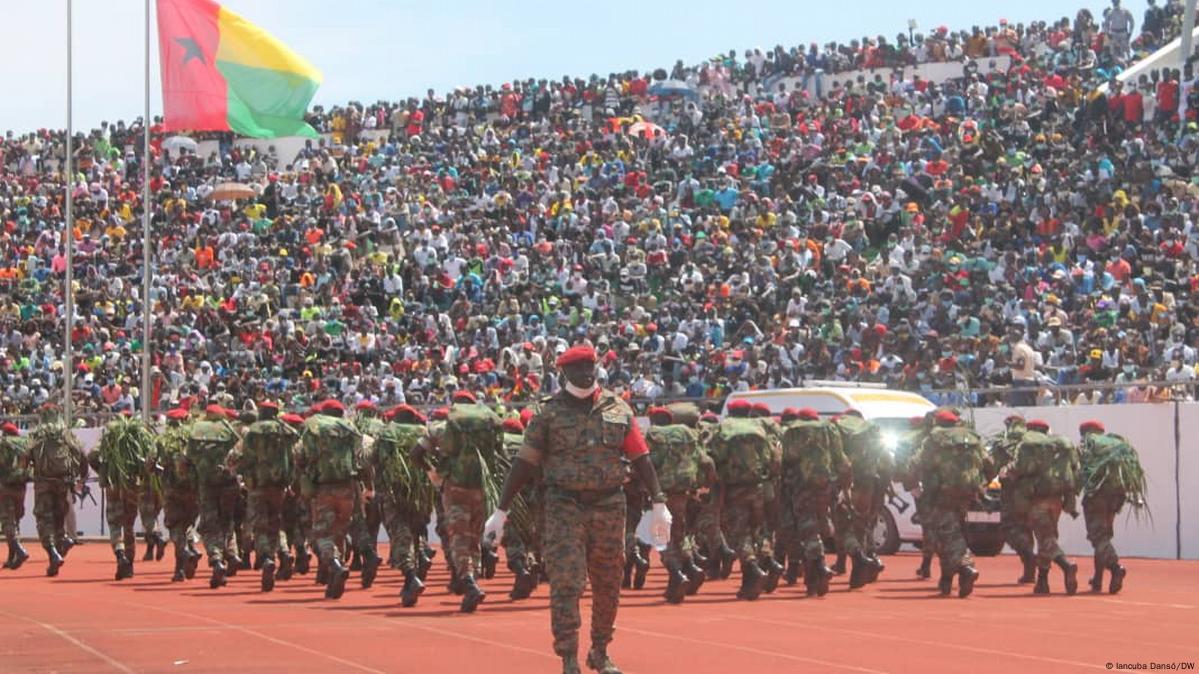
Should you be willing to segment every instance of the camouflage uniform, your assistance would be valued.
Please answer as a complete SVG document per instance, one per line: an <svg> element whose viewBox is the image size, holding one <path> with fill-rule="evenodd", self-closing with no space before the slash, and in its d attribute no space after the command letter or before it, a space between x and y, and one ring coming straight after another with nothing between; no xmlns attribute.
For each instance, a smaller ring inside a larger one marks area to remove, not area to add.
<svg viewBox="0 0 1199 674"><path fill-rule="evenodd" d="M350 529L350 535L354 542L356 552L362 556L369 549L371 558L376 555L378 535L382 524L381 507L378 498L366 499L361 496L365 490L360 488ZM363 436L363 457L367 464L373 464L373 444L379 433L383 431L385 423L372 412L363 410L354 421L355 426Z"/></svg>
<svg viewBox="0 0 1199 674"><path fill-rule="evenodd" d="M542 409L528 424L520 457L543 470L547 516L542 539L550 585L551 624L555 653L564 658L576 658L580 623L579 600L589 578L592 591L591 641L593 650L603 650L613 637L623 568L626 501L621 488L625 475L624 442L636 423L632 410L615 393L601 390L593 399L579 400L564 391L543 401Z"/></svg>
<svg viewBox="0 0 1199 674"><path fill-rule="evenodd" d="M981 494L992 470L991 460L980 437L969 427L942 422L928 436L914 462L928 506L928 519L921 525L932 530L935 549L940 561L941 571L940 591L945 595L950 592L954 575L961 574L962 597L968 595L977 576L962 528L962 523L969 507Z"/></svg>
<svg viewBox="0 0 1199 674"><path fill-rule="evenodd" d="M33 475L31 460L27 439L16 435L0 436L0 531L6 540L9 553L4 568L12 568L15 557L22 557L22 563L27 556L19 541L19 529L20 521L24 515L27 486Z"/></svg>
<svg viewBox="0 0 1199 674"><path fill-rule="evenodd" d="M239 557L234 519L240 492L238 482L227 466L229 454L239 442L239 435L223 416L209 413L206 418L195 422L190 429L186 454L187 461L195 470L199 487L199 505L200 513L198 530L211 566L233 561Z"/></svg>
<svg viewBox="0 0 1199 674"><path fill-rule="evenodd" d="M917 577L928 578L931 573L931 563L936 547L934 538L933 527L924 525L931 516L931 508L924 493L921 489L915 459L920 455L923 445L931 431L931 414L910 431L903 435L896 452L896 472L905 489L912 493L916 514L913 521L921 526L921 544L922 562L917 572Z"/></svg>
<svg viewBox="0 0 1199 674"><path fill-rule="evenodd" d="M694 430L681 422L652 427L646 435L646 441L650 448L650 457L659 480L659 484L666 496L666 505L672 516L670 542L660 556L670 575L667 591L667 600L674 602L682 601L684 592L695 592L704 578L703 572L694 564L692 548L687 536L689 505L696 490L715 483L715 465L699 446L699 434Z"/></svg>
<svg viewBox="0 0 1199 674"><path fill-rule="evenodd" d="M410 452L428 435L425 426L417 423L393 423L378 431L373 451L374 469L377 490L375 500L381 507L383 525L389 537L391 549L390 553L392 566L407 573L416 570L416 564L411 523L413 511L410 495L402 482L401 476L404 471L410 471L410 483L419 483L422 477L408 459Z"/></svg>
<svg viewBox="0 0 1199 674"><path fill-rule="evenodd" d="M322 563L341 562L341 548L349 529L356 501L357 483L364 469L361 451L361 434L345 419L319 414L307 419L302 437L302 492L312 498L313 508L312 532Z"/></svg>
<svg viewBox="0 0 1199 674"><path fill-rule="evenodd" d="M230 463L242 477L247 488L247 512L254 538L254 548L260 561L288 554L289 546L283 528L282 520L285 492L295 480L296 470L295 447L299 434L283 421L272 416L255 422L248 427L243 437L241 448L230 455Z"/></svg>
<svg viewBox="0 0 1199 674"><path fill-rule="evenodd" d="M763 484L764 519L759 534L759 549L763 551L759 560L760 564L773 566L776 562L773 556L775 538L780 526L782 505L781 486L782 426L771 417L755 417L759 421L771 442L771 454L767 479Z"/></svg>
<svg viewBox="0 0 1199 674"><path fill-rule="evenodd" d="M127 486L122 487L115 484L114 468L103 461L99 451L92 451L88 457L88 463L97 474L105 495L105 514L108 527L110 543L114 552L132 555L135 549L135 535L134 526L138 513L138 505L143 486L140 480L130 482Z"/></svg>
<svg viewBox="0 0 1199 674"><path fill-rule="evenodd" d="M894 474L894 458L883 448L880 431L876 425L851 413L838 418L835 425L841 434L843 445L852 468L852 488L847 499L842 499L841 520L836 527L839 551L850 556L859 576L851 575L850 586L855 587L875 579L882 566L875 553L873 531L876 525L886 492L890 485Z"/></svg>
<svg viewBox="0 0 1199 674"><path fill-rule="evenodd" d="M817 419L798 419L786 427L783 444L782 470L784 491L790 502L795 526L794 539L801 550L805 565L804 575L809 594L823 595L827 590L829 571L825 565L823 538L833 535L830 514L833 490L836 484L845 485L849 482L851 466L844 453L841 436L830 422Z"/></svg>
<svg viewBox="0 0 1199 674"><path fill-rule="evenodd" d="M481 536L486 517L481 460L488 461L503 451L501 421L489 408L476 404L455 403L450 411L445 432L438 443L438 473L443 477L442 496L448 538L447 547L452 557L456 577L463 581L474 576L481 562Z"/></svg>
<svg viewBox="0 0 1199 674"><path fill-rule="evenodd" d="M1077 567L1070 562L1058 543L1058 521L1063 509L1076 516L1075 501L1081 470L1079 452L1066 438L1030 426L1018 445L1016 462L1011 472L1018 480L1017 499L1026 499L1029 504L1029 522L1036 540L1038 576L1034 592L1040 594L1048 593L1048 573L1051 563L1057 563L1065 573L1067 594L1073 594L1077 586L1076 575Z"/></svg>
<svg viewBox="0 0 1199 674"><path fill-rule="evenodd" d="M743 578L741 597L751 599L756 598L763 588L765 577L757 562L759 557L773 556L770 542L762 539L761 535L765 522L766 486L771 475L774 452L773 442L757 419L737 417L724 419L713 434L711 456L721 483L723 498L723 515L730 544L740 561Z"/></svg>
<svg viewBox="0 0 1199 674"><path fill-rule="evenodd" d="M544 513L542 487L537 482L522 489L520 493L527 507L531 522L530 530L524 536L510 520L506 523L503 535L503 546L509 567L519 564L527 569L535 568L542 552L542 539L541 534L544 524ZM514 460L523 445L523 434L504 432L505 453Z"/></svg>
<svg viewBox="0 0 1199 674"><path fill-rule="evenodd" d="M187 457L187 445L190 434L190 428L176 421L169 421L165 430L157 437L155 462L160 472L160 479L163 489L163 520L174 549L176 577L179 581L187 573L194 573L193 558L199 558L193 547L196 540L195 525L200 513L199 502L199 485L195 467Z"/></svg>
<svg viewBox="0 0 1199 674"><path fill-rule="evenodd" d="M147 480L143 486L139 495L138 510L143 530L144 539L148 547L147 552L147 559L155 546L164 542L161 534L158 530L158 518L164 507L163 495L159 490L155 489L151 481Z"/></svg>
<svg viewBox="0 0 1199 674"><path fill-rule="evenodd" d="M700 495L696 517L688 522L692 524L695 537L705 549L709 557L708 579L715 579L720 576L721 554L729 549L722 526L722 489L718 482L713 485L708 493ZM711 462L711 439L717 426L717 422L700 421L699 432L701 446ZM789 516L784 513L781 519L785 520Z"/></svg>
<svg viewBox="0 0 1199 674"><path fill-rule="evenodd" d="M1033 534L1028 521L1028 512L1029 504L1026 499L1017 499L1018 487L1018 479L1009 470L1015 461L1017 447L1026 430L1022 420L1012 419L1004 431L991 445L990 454L1001 481L1000 502L1000 527L1006 542L1018 555L1024 564L1026 572L1020 582L1033 582L1032 573L1035 568L1035 555Z"/></svg>
<svg viewBox="0 0 1199 674"><path fill-rule="evenodd" d="M48 553L53 550L52 557L62 550L74 532L67 532L64 527L67 511L72 507L69 498L76 481L86 481L88 473L88 466L79 442L56 413L43 414L42 421L29 435L30 450L34 471L34 510L40 542Z"/></svg>
<svg viewBox="0 0 1199 674"><path fill-rule="evenodd" d="M1113 544L1115 517L1121 510L1131 494L1134 505L1139 505L1140 475L1142 471L1135 451L1125 438L1111 433L1086 431L1082 438L1081 464L1084 489L1082 503L1088 541L1092 543L1095 573L1090 582L1093 591L1101 591L1104 570L1111 571L1112 579L1109 591L1114 594L1120 591L1126 571L1120 564L1119 556ZM1111 464L1120 464L1118 469Z"/></svg>

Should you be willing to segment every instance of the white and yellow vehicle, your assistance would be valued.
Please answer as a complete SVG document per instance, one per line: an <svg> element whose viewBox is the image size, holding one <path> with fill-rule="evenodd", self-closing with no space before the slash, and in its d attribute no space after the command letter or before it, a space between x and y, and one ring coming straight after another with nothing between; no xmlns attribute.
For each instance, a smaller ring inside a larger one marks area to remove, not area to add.
<svg viewBox="0 0 1199 674"><path fill-rule="evenodd" d="M918 393L888 389L881 384L828 381L811 381L801 388L779 389L730 393L725 402L724 413L732 401L741 400L768 405L773 415L779 416L785 408L812 408L825 417L837 415L847 410L855 410L880 427L885 447L893 453L901 433L908 431L911 417L923 416L937 407ZM914 505L916 499L897 481L893 486L896 496L887 499L874 531L876 550L881 554L894 554L904 542L919 546L922 540L922 532ZM985 556L997 555L1003 548L1004 540L999 530L998 483L993 481L987 492L995 497L967 512L966 535L969 546L976 555Z"/></svg>

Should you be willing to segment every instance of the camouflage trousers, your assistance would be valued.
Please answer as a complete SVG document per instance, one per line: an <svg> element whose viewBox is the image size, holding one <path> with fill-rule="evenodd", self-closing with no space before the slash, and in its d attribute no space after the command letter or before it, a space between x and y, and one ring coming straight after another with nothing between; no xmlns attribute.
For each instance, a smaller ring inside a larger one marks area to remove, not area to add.
<svg viewBox="0 0 1199 674"><path fill-rule="evenodd" d="M259 560L277 557L279 553L288 551L288 545L282 522L285 488L281 487L256 487L249 490L247 497L247 516L254 538L254 548Z"/></svg>
<svg viewBox="0 0 1199 674"><path fill-rule="evenodd" d="M227 558L239 556L239 551L235 526L235 514L240 496L240 490L236 484L210 486L201 486L199 493L199 520L198 531L211 565Z"/></svg>
<svg viewBox="0 0 1199 674"><path fill-rule="evenodd" d="M1048 568L1054 559L1065 554L1058 543L1058 524L1062 510L1062 500L1060 496L1036 497L1030 503L1029 522L1037 544L1036 560L1038 568Z"/></svg>
<svg viewBox="0 0 1199 674"><path fill-rule="evenodd" d="M932 515L932 508L927 500L927 496L923 494L914 498L916 513L921 529L921 551L924 556L931 557L935 552L936 547L934 527L926 525L926 523Z"/></svg>
<svg viewBox="0 0 1199 674"><path fill-rule="evenodd" d="M289 542L295 549L297 555L302 554L310 538L311 530L311 505L310 500L297 493L289 493L285 495L282 511L282 526L284 534Z"/></svg>
<svg viewBox="0 0 1199 674"><path fill-rule="evenodd" d="M795 509L786 505L794 503L794 496L791 491L786 489L781 492L781 498L778 527L776 531L774 549L777 557L781 558L785 555L788 559L799 560L803 558L803 551L797 533Z"/></svg>
<svg viewBox="0 0 1199 674"><path fill-rule="evenodd" d="M881 503L879 490L873 485L860 487L856 486L851 490L849 499L839 502L834 512L834 521L835 535L838 552L854 556L860 551L868 555L873 554L873 529L878 518Z"/></svg>
<svg viewBox="0 0 1199 674"><path fill-rule="evenodd" d="M666 505L672 517L669 542L666 549L660 554L663 562L668 568L675 567L682 567L691 561L691 545L686 536L688 508L691 496L686 492L675 492L667 494Z"/></svg>
<svg viewBox="0 0 1199 674"><path fill-rule="evenodd" d="M734 550L743 564L756 561L759 556L770 556L772 552L771 542L763 539L762 534L765 527L765 490L763 484L727 486L723 506L729 544Z"/></svg>
<svg viewBox="0 0 1199 674"><path fill-rule="evenodd" d="M443 486L442 496L446 516L447 548L452 556L454 569L459 578L475 574L481 562L482 531L486 518L483 489L460 487L447 482Z"/></svg>
<svg viewBox="0 0 1199 674"><path fill-rule="evenodd" d="M807 561L823 561L825 552L822 538L832 536L833 532L830 516L831 497L829 486L825 483L803 485L798 489L794 499L793 506L797 544L801 548L803 557Z"/></svg>
<svg viewBox="0 0 1199 674"><path fill-rule="evenodd" d="M40 480L34 482L34 510L39 538L43 547L55 546L60 549L68 535L65 526L66 513L71 507L68 496L71 490L71 485L61 480Z"/></svg>
<svg viewBox="0 0 1199 674"><path fill-rule="evenodd" d="M555 653L561 657L578 654L578 630L582 625L579 606L580 598L589 579L592 592L591 640L593 647L603 648L612 640L625 561L623 540L626 526L627 501L620 491L591 504L584 504L572 497L570 493L549 488L546 493L546 513L544 535L545 562L550 584L550 614Z"/></svg>
<svg viewBox="0 0 1199 674"><path fill-rule="evenodd" d="M1014 486L1005 484L1001 490L1000 501L1000 529L1008 545L1021 556L1034 556L1034 541L1033 534L1028 522L1028 505L1021 499L1017 499Z"/></svg>
<svg viewBox="0 0 1199 674"><path fill-rule="evenodd" d="M1119 557L1112 542L1114 535L1114 519L1124 504L1125 498L1123 494L1097 494L1085 496L1082 501L1083 512L1087 533L1087 538L1094 546L1094 559L1096 567L1101 568L1113 566L1119 563Z"/></svg>
<svg viewBox="0 0 1199 674"><path fill-rule="evenodd" d="M410 509L406 505L404 495L391 487L382 487L377 491L376 500L381 510L382 524L388 535L390 542L390 562L406 573L416 569L414 551L414 538L412 534Z"/></svg>
<svg viewBox="0 0 1199 674"><path fill-rule="evenodd" d="M635 533L641 519L644 497L639 488L630 488L630 484L626 484L623 490L626 502L626 516L624 541L626 558L632 558L639 545Z"/></svg>
<svg viewBox="0 0 1199 674"><path fill-rule="evenodd" d="M200 513L198 492L188 490L177 490L168 488L164 496L163 511L164 523L174 548L176 561L179 561L184 550L196 540L195 524Z"/></svg>
<svg viewBox="0 0 1199 674"><path fill-rule="evenodd" d="M522 559L527 566L531 566L535 561L541 557L542 549L542 533L544 529L544 497L529 490L524 493L525 499L532 522L531 531L524 535L514 526L510 518L505 525L503 536L503 547L510 567L513 559Z"/></svg>
<svg viewBox="0 0 1199 674"><path fill-rule="evenodd" d="M435 532L442 543L446 564L449 569L454 569L452 554L448 547L449 536L447 531L446 524L447 517L445 511L444 500L439 490L438 498L434 498Z"/></svg>
<svg viewBox="0 0 1199 674"><path fill-rule="evenodd" d="M381 524L380 506L377 497L369 500L365 499L362 495L362 489L358 489L354 511L350 527L350 534L355 548L360 554L370 550L377 550L378 535Z"/></svg>
<svg viewBox="0 0 1199 674"><path fill-rule="evenodd" d="M693 521L695 538L706 547L709 555L713 555L727 543L722 528L722 506L720 494L713 492L705 498L701 498L697 514Z"/></svg>
<svg viewBox="0 0 1199 674"><path fill-rule="evenodd" d="M25 511L25 499L27 490L25 484L18 485L0 485L0 532L9 543L17 540L19 536L19 525Z"/></svg>
<svg viewBox="0 0 1199 674"><path fill-rule="evenodd" d="M933 531L934 551L938 556L943 574L957 571L964 566L972 566L974 561L968 547L963 531L963 523L967 507L950 504L943 505L935 504L929 510L927 517L922 523L922 528Z"/></svg>
<svg viewBox="0 0 1199 674"><path fill-rule="evenodd" d="M138 508L141 488L127 489L110 488L105 488L105 518L108 526L110 543L114 552L127 551L132 555L135 549L135 534L134 527L138 514Z"/></svg>
<svg viewBox="0 0 1199 674"><path fill-rule="evenodd" d="M138 507L142 527L148 539L156 535L158 527L157 519L163 508L163 495L148 482L141 490Z"/></svg>
<svg viewBox="0 0 1199 674"><path fill-rule="evenodd" d="M778 532L781 522L781 515L782 505L780 484L776 481L769 481L763 484L763 522L759 530L758 537L759 541L758 546L761 551L773 551L776 533ZM764 552L765 556L773 553Z"/></svg>
<svg viewBox="0 0 1199 674"><path fill-rule="evenodd" d="M355 503L356 485L347 483L317 485L312 501L313 514L312 519L312 535L322 563L328 563L335 559L341 561L341 554L351 522Z"/></svg>

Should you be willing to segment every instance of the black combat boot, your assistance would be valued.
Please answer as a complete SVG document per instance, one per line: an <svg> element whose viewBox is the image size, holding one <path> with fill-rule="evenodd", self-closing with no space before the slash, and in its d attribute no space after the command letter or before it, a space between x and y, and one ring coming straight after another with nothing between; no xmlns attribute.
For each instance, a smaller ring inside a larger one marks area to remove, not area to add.
<svg viewBox="0 0 1199 674"><path fill-rule="evenodd" d="M742 583L737 593L737 599L756 600L762 593L766 575L754 561L749 561L741 563Z"/></svg>
<svg viewBox="0 0 1199 674"><path fill-rule="evenodd" d="M79 544L72 536L68 536L63 539L61 547L61 556L64 561L72 548Z"/></svg>
<svg viewBox="0 0 1199 674"><path fill-rule="evenodd" d="M719 551L716 551L707 558L707 563L705 566L705 572L708 580L717 580L721 578L722 564L723 558Z"/></svg>
<svg viewBox="0 0 1199 674"><path fill-rule="evenodd" d="M832 576L832 571L826 566L823 557L807 561L804 577L807 596L824 596L829 591L829 582Z"/></svg>
<svg viewBox="0 0 1199 674"><path fill-rule="evenodd" d="M447 590L452 594L456 596L463 596L464 590L456 569L451 567L450 572L450 578L447 584Z"/></svg>
<svg viewBox="0 0 1199 674"><path fill-rule="evenodd" d="M254 560L252 569L256 571L260 571L265 563L265 557L261 554L256 551L254 554Z"/></svg>
<svg viewBox="0 0 1199 674"><path fill-rule="evenodd" d="M419 574L412 570L404 572L405 578L405 582L400 594L402 607L408 607L415 606L419 597L423 592L425 587L419 576Z"/></svg>
<svg viewBox="0 0 1199 674"><path fill-rule="evenodd" d="M942 568L940 578L938 584L938 591L941 596L949 596L952 590L953 579L955 575L955 571L951 569Z"/></svg>
<svg viewBox="0 0 1199 674"><path fill-rule="evenodd" d="M295 561L290 553L285 550L279 553L279 561L278 570L275 577L279 580L286 581L292 578L295 568Z"/></svg>
<svg viewBox="0 0 1199 674"><path fill-rule="evenodd" d="M485 546L482 548L481 561L481 568L483 579L490 579L494 578L499 560L499 556L491 546Z"/></svg>
<svg viewBox="0 0 1199 674"><path fill-rule="evenodd" d="M691 562L692 564L701 568L706 567L708 563L708 557L705 555L693 550L691 554Z"/></svg>
<svg viewBox="0 0 1199 674"><path fill-rule="evenodd" d="M1065 579L1065 587L1067 596L1076 594L1078 587L1078 581L1077 576L1078 566L1063 555L1056 558L1054 561L1063 572Z"/></svg>
<svg viewBox="0 0 1199 674"><path fill-rule="evenodd" d="M128 553L124 550L118 550L115 554L117 566L115 580L119 581L133 577L133 565Z"/></svg>
<svg viewBox="0 0 1199 674"><path fill-rule="evenodd" d="M187 580L193 579L197 570L199 562L204 556L189 544L186 549L187 557L184 561L183 571Z"/></svg>
<svg viewBox="0 0 1199 674"><path fill-rule="evenodd" d="M607 654L605 646L599 646L593 645L588 654L586 661L588 667L596 672L600 674L622 674L621 671Z"/></svg>
<svg viewBox="0 0 1199 674"><path fill-rule="evenodd" d="M50 577L54 577L58 575L59 570L64 563L64 559L57 550L54 545L45 546L48 557L48 565L46 571L46 576Z"/></svg>
<svg viewBox="0 0 1199 674"><path fill-rule="evenodd" d="M1092 592L1097 593L1103 591L1103 585L1104 567L1097 565L1095 567L1094 574L1089 581L1089 585Z"/></svg>
<svg viewBox="0 0 1199 674"><path fill-rule="evenodd" d="M849 582L849 589L857 589L863 587L867 582L869 561L861 551L857 551L851 558L851 568Z"/></svg>
<svg viewBox="0 0 1199 674"><path fill-rule="evenodd" d="M834 564L829 568L834 575L843 575L846 571L846 564L847 556L845 552L838 552Z"/></svg>
<svg viewBox="0 0 1199 674"><path fill-rule="evenodd" d="M562 658L562 674L581 674L581 672L578 661L577 655L568 655Z"/></svg>
<svg viewBox="0 0 1199 674"><path fill-rule="evenodd" d="M686 595L690 596L696 594L705 582L706 578L704 570L693 559L684 564L683 571L688 578L688 582L685 589Z"/></svg>
<svg viewBox="0 0 1199 674"><path fill-rule="evenodd" d="M923 553L920 567L916 570L916 576L920 579L927 579L931 577L931 570L932 554L928 553Z"/></svg>
<svg viewBox="0 0 1199 674"><path fill-rule="evenodd" d="M155 552L155 545L150 532L145 532L143 537L146 548L142 558L142 562L148 562L153 560Z"/></svg>
<svg viewBox="0 0 1199 674"><path fill-rule="evenodd" d="M362 567L362 558L358 550L356 548L351 551L349 570L354 572L361 571Z"/></svg>
<svg viewBox="0 0 1199 674"><path fill-rule="evenodd" d="M720 579L726 579L731 575L734 561L737 559L737 553L730 547L726 544L722 544L720 551L721 562L720 571Z"/></svg>
<svg viewBox="0 0 1199 674"><path fill-rule="evenodd" d="M463 597L460 608L461 612L466 613L473 613L486 597L486 593L479 587L473 575L469 574L463 578L461 583L463 587Z"/></svg>
<svg viewBox="0 0 1199 674"><path fill-rule="evenodd" d="M776 589L785 569L773 556L769 556L759 561L759 565L764 571L767 574L763 584L763 592L767 594L771 593Z"/></svg>
<svg viewBox="0 0 1199 674"><path fill-rule="evenodd" d="M1035 556L1030 553L1020 553L1020 558L1023 566L1022 575L1018 578L1017 583L1022 584L1034 583L1036 580L1036 569Z"/></svg>
<svg viewBox="0 0 1199 674"><path fill-rule="evenodd" d="M167 544L167 537L160 532L156 531L154 535L155 545L156 543L155 561L161 561L165 556Z"/></svg>
<svg viewBox="0 0 1199 674"><path fill-rule="evenodd" d="M9 568L13 570L19 569L29 557L28 552L24 549L19 540L14 539L8 543L9 551L9 556L5 568Z"/></svg>
<svg viewBox="0 0 1199 674"><path fill-rule="evenodd" d="M528 598L536 587L537 583L535 575L528 570L525 557L521 556L509 560L507 566L515 574L514 585L508 596L514 600L520 600Z"/></svg>
<svg viewBox="0 0 1199 674"><path fill-rule="evenodd" d="M328 599L340 599L344 593L346 584L350 573L349 569L343 565L339 559L333 558L328 565L328 584L325 591L325 597Z"/></svg>
<svg viewBox="0 0 1199 674"><path fill-rule="evenodd" d="M1038 567L1036 581L1034 587L1033 593L1037 595L1046 595L1050 594L1049 581L1049 567Z"/></svg>
<svg viewBox="0 0 1199 674"><path fill-rule="evenodd" d="M6 569L12 568L15 550L14 549L14 544L15 540L8 540L8 554L5 562L1 568Z"/></svg>
<svg viewBox="0 0 1199 674"><path fill-rule="evenodd" d="M633 589L638 590L643 589L650 568L649 555L649 547L638 543L635 549L636 555L634 558L634 570L632 584Z"/></svg>
<svg viewBox="0 0 1199 674"><path fill-rule="evenodd" d="M866 584L876 583L883 570L885 570L885 566L881 559L875 554L868 555L869 564L867 568Z"/></svg>
<svg viewBox="0 0 1199 674"><path fill-rule="evenodd" d="M328 562L321 560L318 563L317 570L315 576L315 583L319 585L328 585L329 579L329 567Z"/></svg>
<svg viewBox="0 0 1199 674"><path fill-rule="evenodd" d="M1117 563L1113 563L1108 569L1110 572L1109 594L1116 594L1120 592L1127 572L1125 567Z"/></svg>
<svg viewBox="0 0 1199 674"><path fill-rule="evenodd" d="M242 559L236 555L230 555L225 558L226 574L229 577L235 577L242 566Z"/></svg>
<svg viewBox="0 0 1199 674"><path fill-rule="evenodd" d="M183 557L176 555L174 570L171 580L171 582L175 583L184 581L186 577L184 570L184 561Z"/></svg>
<svg viewBox="0 0 1199 674"><path fill-rule="evenodd" d="M794 586L798 581L801 576L803 576L804 566L799 559L792 558L788 560L787 569L784 575L784 581L789 586Z"/></svg>
<svg viewBox="0 0 1199 674"><path fill-rule="evenodd" d="M223 561L218 561L212 564L212 575L210 579L210 588L215 589L227 585L227 563Z"/></svg>
<svg viewBox="0 0 1199 674"><path fill-rule="evenodd" d="M295 568L296 572L302 575L306 575L310 570L311 553L305 548L302 547L297 550L297 554L295 564Z"/></svg>
<svg viewBox="0 0 1199 674"><path fill-rule="evenodd" d="M361 553L362 561L361 583L362 589L369 589L373 584L376 578L379 567L381 563L381 559L373 549L368 548Z"/></svg>
<svg viewBox="0 0 1199 674"><path fill-rule="evenodd" d="M622 589L631 589L632 585L632 571L634 566L634 562L631 556L626 558L622 577Z"/></svg>
<svg viewBox="0 0 1199 674"><path fill-rule="evenodd" d="M679 604L683 602L686 596L685 587L688 583L688 579L676 562L666 565L668 576L668 583L666 588L664 597L668 603Z"/></svg>
<svg viewBox="0 0 1199 674"><path fill-rule="evenodd" d="M417 572L422 581L427 577L427 574L432 565L432 558L428 555L426 550L422 549L418 555L416 560L417 568ZM397 569L399 564L397 559Z"/></svg>
<svg viewBox="0 0 1199 674"><path fill-rule="evenodd" d="M973 566L963 566L959 571L959 598L967 598L973 591L974 585L980 574Z"/></svg>
<svg viewBox="0 0 1199 674"><path fill-rule="evenodd" d="M273 558L265 558L261 566L261 588L262 592L271 592L274 588L276 577L276 564Z"/></svg>

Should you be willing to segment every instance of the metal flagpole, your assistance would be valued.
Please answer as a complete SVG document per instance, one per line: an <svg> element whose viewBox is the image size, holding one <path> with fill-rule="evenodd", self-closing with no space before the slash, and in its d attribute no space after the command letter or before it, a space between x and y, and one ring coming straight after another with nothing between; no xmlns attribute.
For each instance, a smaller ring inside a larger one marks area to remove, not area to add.
<svg viewBox="0 0 1199 674"><path fill-rule="evenodd" d="M66 206L64 230L66 267L65 278L65 341L63 369L64 373L64 394L63 413L65 422L68 428L72 427L73 355L72 337L74 324L73 269L73 130L72 105L72 0L67 0L67 113L65 171Z"/></svg>
<svg viewBox="0 0 1199 674"><path fill-rule="evenodd" d="M143 234L143 284L142 293L143 315L143 330L141 372L141 412L143 420L147 425L151 423L152 390L151 373L151 281L150 226L153 203L151 199L150 182L151 149L150 144L150 51L151 45L150 0L145 0L145 46L144 89L145 99L143 153L143 212L142 216Z"/></svg>

